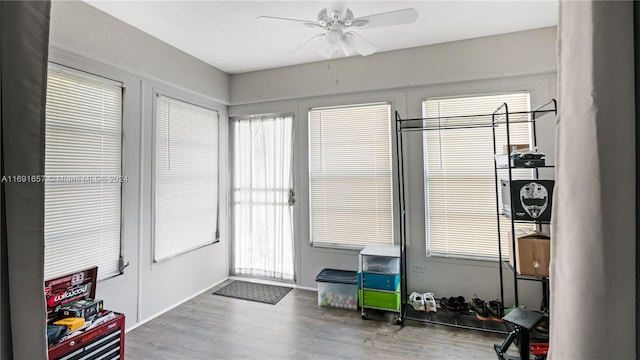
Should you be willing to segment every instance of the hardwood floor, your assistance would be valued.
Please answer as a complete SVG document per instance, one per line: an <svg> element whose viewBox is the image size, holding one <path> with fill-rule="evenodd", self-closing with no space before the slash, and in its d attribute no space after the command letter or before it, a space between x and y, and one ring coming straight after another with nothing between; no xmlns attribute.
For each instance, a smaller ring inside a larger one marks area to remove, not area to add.
<svg viewBox="0 0 640 360"><path fill-rule="evenodd" d="M393 324L397 314L368 311L370 320L361 320L359 311L317 307L317 292L294 289L276 305L272 305L212 295L214 288L126 334L125 347L125 359L131 360L232 359L436 359L496 359L492 344L504 341L503 335L451 328L446 326L409 322L403 327Z"/></svg>

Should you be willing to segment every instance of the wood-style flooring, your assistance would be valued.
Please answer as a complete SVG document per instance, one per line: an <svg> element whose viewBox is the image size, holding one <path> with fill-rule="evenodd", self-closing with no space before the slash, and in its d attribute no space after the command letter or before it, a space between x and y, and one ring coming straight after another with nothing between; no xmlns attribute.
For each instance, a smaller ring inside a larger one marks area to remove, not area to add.
<svg viewBox="0 0 640 360"><path fill-rule="evenodd" d="M493 343L503 343L503 335L407 321L404 327L393 324L397 314L369 311L370 320L362 320L359 311L317 307L317 292L294 289L277 304L272 305L212 295L214 288L133 330L126 334L125 347L125 359L130 360L253 359L437 359L496 359Z"/></svg>

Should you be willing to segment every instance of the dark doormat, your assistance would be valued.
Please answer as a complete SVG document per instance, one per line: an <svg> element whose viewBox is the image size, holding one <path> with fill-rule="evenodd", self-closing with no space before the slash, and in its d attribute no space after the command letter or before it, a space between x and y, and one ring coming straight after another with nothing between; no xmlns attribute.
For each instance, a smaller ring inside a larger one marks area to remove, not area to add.
<svg viewBox="0 0 640 360"><path fill-rule="evenodd" d="M290 287L277 286L241 281L234 281L229 284L217 290L212 294L228 297L242 299L252 301L265 303L274 305L280 301L291 289Z"/></svg>

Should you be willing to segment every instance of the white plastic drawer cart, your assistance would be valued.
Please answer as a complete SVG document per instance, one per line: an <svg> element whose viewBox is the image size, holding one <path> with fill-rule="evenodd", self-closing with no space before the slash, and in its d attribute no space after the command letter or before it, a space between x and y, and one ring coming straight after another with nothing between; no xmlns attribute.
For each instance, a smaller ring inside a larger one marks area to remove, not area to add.
<svg viewBox="0 0 640 360"><path fill-rule="evenodd" d="M395 323L402 324L401 314L400 281L400 247L397 245L387 245L373 244L367 246L360 252L358 280L359 288L359 303L361 307L361 315L363 319L367 319L366 309L372 309L381 310L398 313L398 318Z"/></svg>

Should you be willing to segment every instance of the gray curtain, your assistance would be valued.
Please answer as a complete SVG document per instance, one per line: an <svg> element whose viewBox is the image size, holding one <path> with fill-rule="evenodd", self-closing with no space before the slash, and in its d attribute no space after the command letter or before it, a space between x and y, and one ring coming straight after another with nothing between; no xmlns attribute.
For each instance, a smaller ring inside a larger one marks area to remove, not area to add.
<svg viewBox="0 0 640 360"><path fill-rule="evenodd" d="M50 13L50 3L46 1L0 1L0 124L1 168L3 181L0 185L0 224L1 228L0 265L1 270L0 323L0 359L47 359L47 351L45 325L46 315L43 286L44 250L44 183L18 182L13 176L44 174L44 153L45 105Z"/></svg>
<svg viewBox="0 0 640 360"><path fill-rule="evenodd" d="M634 0L634 48L635 82L636 130L636 169L635 167L636 180L636 244L640 243L640 211L638 204L640 204L640 193L638 190L638 179L640 179L640 145L638 142L640 139L640 54L640 3ZM640 246L636 246L636 333L636 353L640 348L640 265L637 260L640 259Z"/></svg>
<svg viewBox="0 0 640 360"><path fill-rule="evenodd" d="M550 359L635 359L636 327L635 323L636 299L635 166L635 114L634 89L633 3L624 1L561 1L558 32L558 90L559 110L556 138L556 188L554 192L552 240L550 354Z"/></svg>

